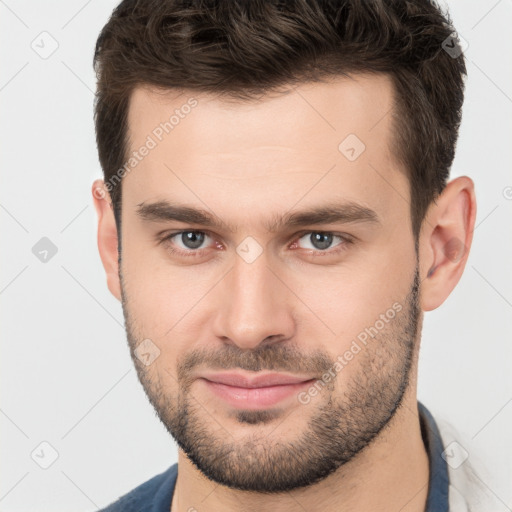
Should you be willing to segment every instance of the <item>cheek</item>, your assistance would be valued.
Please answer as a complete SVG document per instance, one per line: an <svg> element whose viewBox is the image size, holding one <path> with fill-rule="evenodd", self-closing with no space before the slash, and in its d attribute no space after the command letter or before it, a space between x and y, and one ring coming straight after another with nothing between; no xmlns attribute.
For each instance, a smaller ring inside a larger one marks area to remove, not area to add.
<svg viewBox="0 0 512 512"><path fill-rule="evenodd" d="M161 280L155 281L145 278L143 283L137 286L135 280L136 291L130 295L130 307L140 328L144 329L144 335L150 335L157 339L172 338L174 333L179 331L180 325L191 311L198 300L198 290L185 292L178 280L167 281Z"/></svg>
<svg viewBox="0 0 512 512"><path fill-rule="evenodd" d="M140 245L131 251L129 245L123 252L123 278L130 315L135 326L141 336L152 339L166 350L170 347L178 352L180 344L194 336L194 331L199 329L201 322L195 321L204 299L216 280L212 280L211 269L208 273L196 267L182 267L171 265L165 261L165 252L162 248L141 249Z"/></svg>
<svg viewBox="0 0 512 512"><path fill-rule="evenodd" d="M381 319L380 315L394 315L396 302L405 311L405 299L412 283L414 272L414 257L405 253L398 259L388 247L387 252L383 249L372 254L367 254L338 267L325 267L311 268L300 277L290 276L291 289L295 289L305 307L301 307L302 323L318 343L321 333L326 349L339 355L349 348L351 341L366 329L375 325Z"/></svg>

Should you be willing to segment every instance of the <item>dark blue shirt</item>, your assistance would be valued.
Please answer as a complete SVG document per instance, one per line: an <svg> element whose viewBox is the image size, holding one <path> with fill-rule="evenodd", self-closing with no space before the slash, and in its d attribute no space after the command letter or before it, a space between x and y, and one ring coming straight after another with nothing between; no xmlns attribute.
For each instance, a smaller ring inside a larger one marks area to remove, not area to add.
<svg viewBox="0 0 512 512"><path fill-rule="evenodd" d="M444 449L440 433L434 419L428 410L418 400L418 405L422 437L425 445L429 460L429 484L427 501L425 512L449 512L448 500L449 484L448 467L442 455ZM99 512L169 512L177 477L178 464L176 463L163 472L155 476L126 494Z"/></svg>

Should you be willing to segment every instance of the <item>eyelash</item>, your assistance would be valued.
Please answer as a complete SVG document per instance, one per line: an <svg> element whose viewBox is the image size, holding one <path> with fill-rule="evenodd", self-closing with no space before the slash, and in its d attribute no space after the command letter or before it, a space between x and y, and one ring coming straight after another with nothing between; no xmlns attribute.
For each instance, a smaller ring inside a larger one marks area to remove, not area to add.
<svg viewBox="0 0 512 512"><path fill-rule="evenodd" d="M294 241L291 245L296 243L307 234L323 234L332 235L341 239L341 242L332 249L320 250L306 249L310 254L314 254L314 257L333 255L338 254L347 250L347 246L354 243L354 237L344 234L340 234L328 231L304 231L295 235ZM201 233L206 235L213 239L215 238L207 231L188 229L165 235L159 239L159 244L163 243L167 245L167 249L171 254L175 254L179 256L190 257L200 257L205 249L191 249L186 251L178 249L171 246L172 239L184 233Z"/></svg>

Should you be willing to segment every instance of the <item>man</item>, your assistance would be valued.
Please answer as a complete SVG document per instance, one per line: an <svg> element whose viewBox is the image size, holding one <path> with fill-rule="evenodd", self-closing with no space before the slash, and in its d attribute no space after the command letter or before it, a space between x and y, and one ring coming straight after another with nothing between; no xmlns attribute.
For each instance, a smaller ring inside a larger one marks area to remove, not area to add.
<svg viewBox="0 0 512 512"><path fill-rule="evenodd" d="M461 117L465 68L449 19L431 1L214 1L122 1L99 36L95 56L98 84L95 116L98 148L105 179L93 182L93 195L98 217L98 244L110 291L122 302L130 351L142 385L157 414L179 446L179 462L107 507L107 511L323 510L435 512L450 510L486 510L483 492L467 463L456 470L446 463L449 438L416 396L418 359L423 313L439 307L454 289L464 269L472 239L476 209L473 181L464 175L447 183Z"/></svg>

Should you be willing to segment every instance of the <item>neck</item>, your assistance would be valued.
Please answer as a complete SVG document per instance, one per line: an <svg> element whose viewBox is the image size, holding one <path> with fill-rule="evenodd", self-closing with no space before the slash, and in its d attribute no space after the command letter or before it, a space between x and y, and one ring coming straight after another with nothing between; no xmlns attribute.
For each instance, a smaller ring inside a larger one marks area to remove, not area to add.
<svg viewBox="0 0 512 512"><path fill-rule="evenodd" d="M179 470L172 504L171 512L187 512L198 510L202 512L237 511L241 509L252 512L267 510L286 512L299 509L327 512L335 511L394 512L423 512L427 500L429 477L429 462L421 434L415 387L410 387L401 406L383 431L363 450L353 459L328 477L313 485L284 493L270 494L235 490L218 484L206 478L190 461L183 452L179 451L178 466Z"/></svg>

